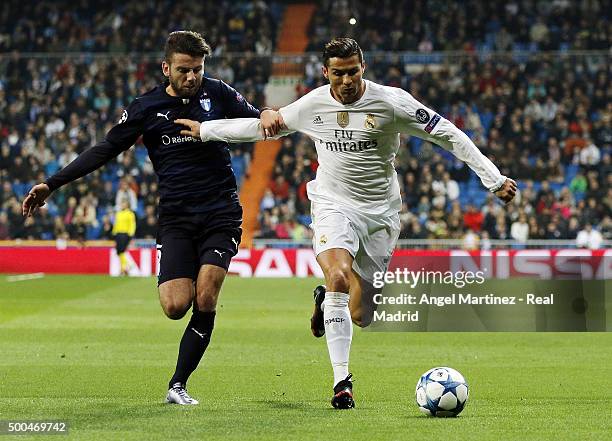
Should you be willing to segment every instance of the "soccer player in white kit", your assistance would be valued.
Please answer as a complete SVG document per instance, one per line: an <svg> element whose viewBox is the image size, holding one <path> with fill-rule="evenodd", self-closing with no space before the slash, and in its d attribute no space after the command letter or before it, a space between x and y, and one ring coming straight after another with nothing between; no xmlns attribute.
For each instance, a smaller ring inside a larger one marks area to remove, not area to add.
<svg viewBox="0 0 612 441"><path fill-rule="evenodd" d="M318 88L279 110L278 126L281 136L294 132L304 133L313 140L317 151L319 165L315 179L307 184L307 193L311 201L313 244L317 260L323 271L326 285L315 288L315 308L311 321L312 332L316 337L326 336L334 377L333 407L343 409L354 407L351 375L348 369L353 323L361 327L369 325L373 315L372 297L377 292L372 285L374 272L386 271L400 232L401 197L394 161L400 145L400 133L412 135L440 145L465 162L479 177L485 187L506 203L513 199L517 189L515 181L502 175L496 166L478 150L469 137L451 123L401 89L377 84L362 78L365 66L361 49L352 38L337 38L326 44L323 55L323 74L330 84ZM175 122L189 127L180 134L201 137L203 141L220 140L231 142L257 141L278 133L262 131L259 118L243 118L202 122L180 119Z"/></svg>

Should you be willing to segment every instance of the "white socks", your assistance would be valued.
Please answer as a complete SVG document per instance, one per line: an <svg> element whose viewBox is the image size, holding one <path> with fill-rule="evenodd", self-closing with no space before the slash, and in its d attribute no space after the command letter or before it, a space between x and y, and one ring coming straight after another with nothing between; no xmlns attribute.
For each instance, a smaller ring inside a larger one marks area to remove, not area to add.
<svg viewBox="0 0 612 441"><path fill-rule="evenodd" d="M322 304L325 332L329 353L334 375L334 386L340 381L345 379L348 375L348 367L350 347L352 339L353 327L349 307L349 294L338 292L326 292L324 301Z"/></svg>

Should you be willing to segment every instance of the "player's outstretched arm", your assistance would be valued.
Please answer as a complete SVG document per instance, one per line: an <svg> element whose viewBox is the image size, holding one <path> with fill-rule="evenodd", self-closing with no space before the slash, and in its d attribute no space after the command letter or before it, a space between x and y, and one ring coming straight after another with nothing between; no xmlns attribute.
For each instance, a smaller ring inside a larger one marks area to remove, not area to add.
<svg viewBox="0 0 612 441"><path fill-rule="evenodd" d="M43 183L35 185L28 193L22 204L22 212L23 216L30 216L40 207L44 206L45 201L54 190L66 184L86 175L99 168L118 155L124 148L115 145L106 140L104 140L82 153L74 160L65 167L49 178Z"/></svg>
<svg viewBox="0 0 612 441"><path fill-rule="evenodd" d="M433 137L433 141L440 145L451 152L459 159L466 163L478 176L484 186L506 204L512 201L516 194L517 190L517 185L515 181L503 175L491 160L484 155L466 134L449 121L443 118L442 119L439 130Z"/></svg>
<svg viewBox="0 0 612 441"><path fill-rule="evenodd" d="M515 181L504 176L488 157L484 155L466 134L452 123L418 101L407 92L400 89L395 89L389 94L394 108L394 121L396 129L400 132L419 137L437 144L454 154L459 159L466 163L479 177L483 185L500 199L506 203L510 202L516 194L517 186Z"/></svg>
<svg viewBox="0 0 612 441"><path fill-rule="evenodd" d="M74 160L44 182L36 185L29 191L22 205L22 215L31 216L37 208L43 206L46 200L52 192L64 185L82 177L101 167L124 151L131 147L142 133L142 126L144 119L144 114L138 100L134 100L123 113L117 124L109 131L104 139L92 147L84 151Z"/></svg>
<svg viewBox="0 0 612 441"><path fill-rule="evenodd" d="M211 141L223 141L232 143L260 141L269 138L276 138L291 133L290 131L284 129L284 123L279 112L275 112L274 118L266 130L263 126L264 121L256 118L246 118L224 119L201 122L188 119L176 119L175 123L182 125L186 128L179 132L183 135L199 138L204 142ZM278 128L283 128L279 133ZM266 111L264 113L272 112L274 111Z"/></svg>
<svg viewBox="0 0 612 441"><path fill-rule="evenodd" d="M260 127L260 120L256 118L235 118L231 119L224 119L201 122L188 119L176 119L175 123L186 127L180 131L180 134L196 138L200 138L203 142L214 141L222 141L231 143L248 142L258 141L264 139Z"/></svg>

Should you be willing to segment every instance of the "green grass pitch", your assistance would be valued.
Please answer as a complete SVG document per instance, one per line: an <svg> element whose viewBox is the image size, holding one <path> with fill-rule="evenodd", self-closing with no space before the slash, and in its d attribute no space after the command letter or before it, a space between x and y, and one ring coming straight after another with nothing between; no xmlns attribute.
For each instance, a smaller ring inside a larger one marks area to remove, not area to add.
<svg viewBox="0 0 612 441"><path fill-rule="evenodd" d="M292 439L393 440L597 440L612 439L612 333L392 333L355 331L350 366L355 378L356 410L335 412L329 404L332 379L325 341L311 337L309 325L313 279L227 279L221 296L213 340L201 364L188 383L190 393L201 401L199 406L186 407L163 405L167 383L175 365L178 343L187 319L177 322L165 318L158 304L155 279L133 279L96 276L48 276L41 279L10 283L0 275L0 420L65 420L70 426L68 438L83 440L211 440ZM456 419L433 419L421 415L414 402L414 386L420 374L437 365L452 366L464 374L470 385L470 399L463 413ZM1 439L29 439L2 435Z"/></svg>

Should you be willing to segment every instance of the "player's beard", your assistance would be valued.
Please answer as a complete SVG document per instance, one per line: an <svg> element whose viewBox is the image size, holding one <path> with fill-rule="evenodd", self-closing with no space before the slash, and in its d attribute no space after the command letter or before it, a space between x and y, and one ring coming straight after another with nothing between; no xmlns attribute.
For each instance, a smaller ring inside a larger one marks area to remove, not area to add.
<svg viewBox="0 0 612 441"><path fill-rule="evenodd" d="M343 102L344 103L351 103L357 100L358 95L358 91L356 87L354 87L350 89L341 88L341 93L340 95Z"/></svg>
<svg viewBox="0 0 612 441"><path fill-rule="evenodd" d="M359 83L350 87L346 87L342 85L338 86L333 86L333 90L334 94L341 103L346 104L350 104L356 101L360 98L361 90L361 83Z"/></svg>
<svg viewBox="0 0 612 441"><path fill-rule="evenodd" d="M182 86L175 80L171 77L169 77L170 86L171 86L175 94L179 97L187 98L192 97L196 94L201 84L201 78L197 78L194 82L193 87L189 88Z"/></svg>

